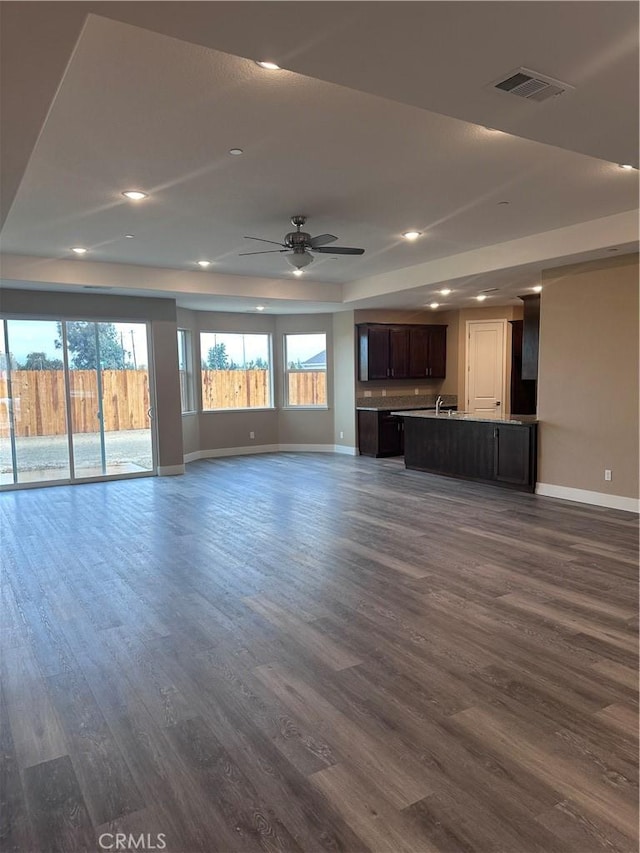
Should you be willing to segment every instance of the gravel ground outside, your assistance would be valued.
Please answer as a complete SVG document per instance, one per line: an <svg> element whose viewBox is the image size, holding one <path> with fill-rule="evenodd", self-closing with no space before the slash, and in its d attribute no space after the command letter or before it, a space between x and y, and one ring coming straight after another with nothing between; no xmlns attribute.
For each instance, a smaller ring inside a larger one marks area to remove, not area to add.
<svg viewBox="0 0 640 853"><path fill-rule="evenodd" d="M19 472L35 474L42 472L42 479L52 479L56 471L60 477L69 476L68 440L66 436L38 436L16 438L16 453ZM105 433L105 442L107 466L107 473L116 473L124 468L128 471L141 470L152 470L152 455L151 436L149 430L123 430ZM83 433L74 435L73 439L74 457L76 473L81 476L88 470L93 471L101 466L100 433ZM0 456L0 474L11 474L11 449L9 440L4 437L1 441ZM30 481L39 478L35 476L29 476Z"/></svg>

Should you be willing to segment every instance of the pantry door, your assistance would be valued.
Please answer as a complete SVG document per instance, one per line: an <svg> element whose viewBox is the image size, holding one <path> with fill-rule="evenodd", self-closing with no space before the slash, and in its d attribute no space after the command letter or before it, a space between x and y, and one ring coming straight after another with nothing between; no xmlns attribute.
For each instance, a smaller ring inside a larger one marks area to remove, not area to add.
<svg viewBox="0 0 640 853"><path fill-rule="evenodd" d="M467 321L466 374L466 410L477 415L486 415L490 417L502 416L506 411L505 399L506 389L506 341L507 335L506 320L493 320L489 321Z"/></svg>

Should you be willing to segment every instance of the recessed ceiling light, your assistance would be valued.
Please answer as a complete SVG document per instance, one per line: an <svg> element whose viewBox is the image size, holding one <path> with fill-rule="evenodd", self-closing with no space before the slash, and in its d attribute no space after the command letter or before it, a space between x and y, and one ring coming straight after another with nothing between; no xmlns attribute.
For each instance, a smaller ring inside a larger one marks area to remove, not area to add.
<svg viewBox="0 0 640 853"><path fill-rule="evenodd" d="M87 253L87 249L83 247L72 247L72 251L77 254L81 255Z"/></svg>
<svg viewBox="0 0 640 853"><path fill-rule="evenodd" d="M447 288L444 288L439 291L441 295L446 296L450 294L451 292L451 290Z"/></svg>
<svg viewBox="0 0 640 853"><path fill-rule="evenodd" d="M233 156L239 156L243 154L244 153L243 149L239 148L231 148L233 149L229 149L229 154Z"/></svg>
<svg viewBox="0 0 640 853"><path fill-rule="evenodd" d="M483 301L487 298L485 294L479 294L476 298L477 301Z"/></svg>
<svg viewBox="0 0 640 853"><path fill-rule="evenodd" d="M409 241L417 240L416 239L421 236L421 232L415 230L411 230L403 233L402 236Z"/></svg>
<svg viewBox="0 0 640 853"><path fill-rule="evenodd" d="M280 70L280 66L270 61L256 61L256 64L260 67L266 70Z"/></svg>
<svg viewBox="0 0 640 853"><path fill-rule="evenodd" d="M265 310L265 306L259 305L255 307L257 311L261 311Z"/></svg>
<svg viewBox="0 0 640 853"><path fill-rule="evenodd" d="M205 268L206 268L211 265L211 261L207 260L200 260L196 262L200 267Z"/></svg>
<svg viewBox="0 0 640 853"><path fill-rule="evenodd" d="M434 310L438 308L440 303L434 302L430 304L429 307Z"/></svg>
<svg viewBox="0 0 640 853"><path fill-rule="evenodd" d="M302 276L304 271L301 269L297 269L293 271L293 275L298 276Z"/></svg>
<svg viewBox="0 0 640 853"><path fill-rule="evenodd" d="M541 292L543 288L542 287L541 285L537 285L532 288L534 292L539 293Z"/></svg>
<svg viewBox="0 0 640 853"><path fill-rule="evenodd" d="M626 170L634 170L635 168L633 165L629 164L620 164L620 168Z"/></svg>
<svg viewBox="0 0 640 853"><path fill-rule="evenodd" d="M124 234L125 238L129 239L133 239L135 235L133 234Z"/></svg>
<svg viewBox="0 0 640 853"><path fill-rule="evenodd" d="M121 194L130 200L135 201L143 200L148 197L148 194L138 190L128 190L130 191L125 191Z"/></svg>

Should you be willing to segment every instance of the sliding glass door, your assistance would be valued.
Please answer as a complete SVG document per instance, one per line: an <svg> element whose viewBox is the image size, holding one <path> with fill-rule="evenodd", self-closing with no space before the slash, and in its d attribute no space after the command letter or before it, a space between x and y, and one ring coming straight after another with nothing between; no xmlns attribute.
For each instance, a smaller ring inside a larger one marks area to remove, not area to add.
<svg viewBox="0 0 640 853"><path fill-rule="evenodd" d="M68 480L70 476L70 465L64 372L60 323L52 321L10 320L5 323L4 335L6 344L5 365L5 387L2 392L6 409L9 429L9 445L12 456L12 470L6 464L6 451L3 451L2 482L20 484L49 481ZM5 444L5 429L2 440Z"/></svg>
<svg viewBox="0 0 640 853"><path fill-rule="evenodd" d="M2 326L2 352L0 356L0 486L50 482L70 482L153 473L155 455L146 324L84 321L53 321L5 320Z"/></svg>

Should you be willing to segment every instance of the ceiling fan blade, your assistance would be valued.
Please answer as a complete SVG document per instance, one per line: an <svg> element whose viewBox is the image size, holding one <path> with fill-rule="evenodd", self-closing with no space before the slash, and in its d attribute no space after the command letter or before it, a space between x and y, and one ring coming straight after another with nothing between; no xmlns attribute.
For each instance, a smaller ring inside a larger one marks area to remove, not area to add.
<svg viewBox="0 0 640 853"><path fill-rule="evenodd" d="M312 248L314 252L320 253L342 255L360 255L364 254L365 250L361 248L345 247L320 247L316 248Z"/></svg>
<svg viewBox="0 0 640 853"><path fill-rule="evenodd" d="M265 250L254 252L239 253L239 256L255 255L259 254L272 253L281 253L289 251L288 249L280 249L278 250Z"/></svg>
<svg viewBox="0 0 640 853"><path fill-rule="evenodd" d="M323 234L315 237L311 238L310 243L311 248L315 248L334 242L338 239L336 236L329 234Z"/></svg>
<svg viewBox="0 0 640 853"><path fill-rule="evenodd" d="M284 246L285 244L281 242L278 242L256 237L245 235L244 238L247 239L258 240L258 241L270 243L275 245Z"/></svg>

